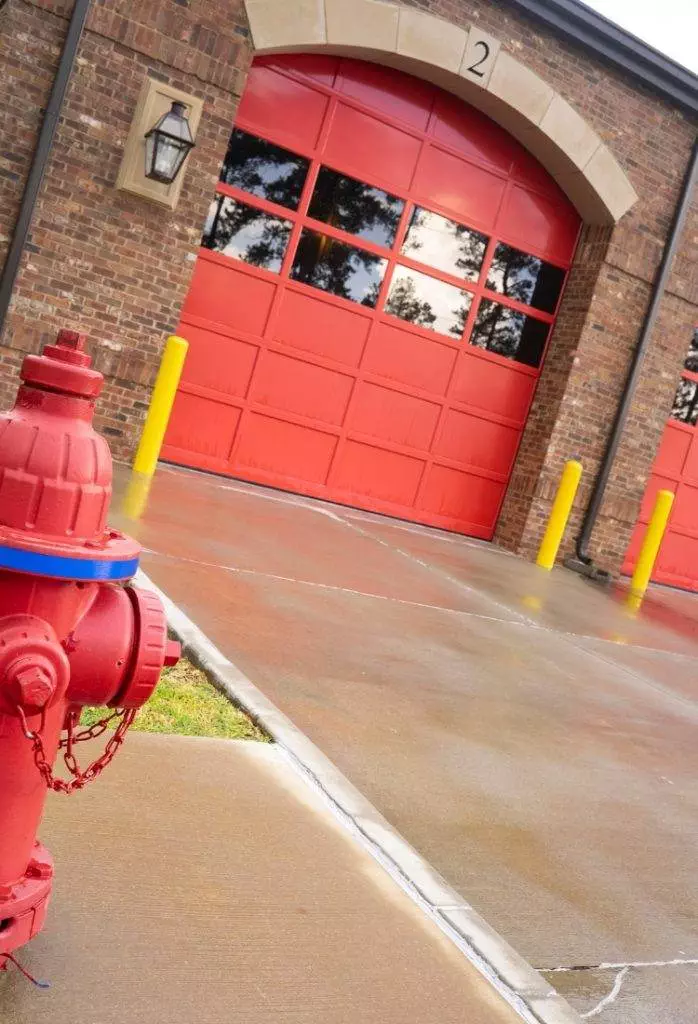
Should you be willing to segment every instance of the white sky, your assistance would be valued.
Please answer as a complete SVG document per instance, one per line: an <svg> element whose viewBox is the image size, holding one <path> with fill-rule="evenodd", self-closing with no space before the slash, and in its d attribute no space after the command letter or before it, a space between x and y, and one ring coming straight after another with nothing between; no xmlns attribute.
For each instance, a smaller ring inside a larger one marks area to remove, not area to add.
<svg viewBox="0 0 698 1024"><path fill-rule="evenodd" d="M698 75L698 0L583 0L588 6Z"/></svg>

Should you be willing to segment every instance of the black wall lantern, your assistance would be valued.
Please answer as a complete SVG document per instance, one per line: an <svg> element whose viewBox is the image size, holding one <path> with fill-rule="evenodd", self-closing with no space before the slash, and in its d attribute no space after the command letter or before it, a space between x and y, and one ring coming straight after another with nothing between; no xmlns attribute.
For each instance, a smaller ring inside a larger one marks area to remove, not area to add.
<svg viewBox="0 0 698 1024"><path fill-rule="evenodd" d="M169 112L163 115L145 135L145 171L146 177L165 184L172 184L180 171L189 152L195 146L186 112L186 106L182 102L174 101Z"/></svg>

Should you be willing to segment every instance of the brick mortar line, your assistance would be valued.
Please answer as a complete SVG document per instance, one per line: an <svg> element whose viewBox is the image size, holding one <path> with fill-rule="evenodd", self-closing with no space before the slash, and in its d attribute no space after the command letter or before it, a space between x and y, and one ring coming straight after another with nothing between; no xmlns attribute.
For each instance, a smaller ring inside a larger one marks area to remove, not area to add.
<svg viewBox="0 0 698 1024"><path fill-rule="evenodd" d="M459 895L383 817L374 806L339 770L329 758L263 693L140 568L135 580L159 595L164 605L170 627L181 642L184 649L231 702L243 708L274 740L289 762L315 791L320 793L334 815L411 899L456 946L466 958L492 985L509 1006L528 1024L580 1024L581 1018L565 1000ZM456 911L467 917L467 925L459 926L447 918L448 911ZM371 824L384 834L383 843L370 835ZM428 896L430 888L437 891L439 899Z"/></svg>

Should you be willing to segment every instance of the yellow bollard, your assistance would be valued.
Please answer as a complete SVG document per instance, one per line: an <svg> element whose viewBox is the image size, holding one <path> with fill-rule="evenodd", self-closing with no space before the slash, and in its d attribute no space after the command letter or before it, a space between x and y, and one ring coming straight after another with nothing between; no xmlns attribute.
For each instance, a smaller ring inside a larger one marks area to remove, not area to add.
<svg viewBox="0 0 698 1024"><path fill-rule="evenodd" d="M571 511L582 473L582 464L575 460L569 460L565 465L562 476L550 515L545 534L541 543L537 558L537 565L547 570L551 570L554 566L557 555Z"/></svg>
<svg viewBox="0 0 698 1024"><path fill-rule="evenodd" d="M660 490L657 495L651 517L647 527L631 582L631 593L637 597L641 597L645 592L650 581L656 559L659 552L674 500L674 493L667 490Z"/></svg>
<svg viewBox="0 0 698 1024"><path fill-rule="evenodd" d="M188 348L188 341L175 335L168 337L156 380L142 435L136 455L133 468L136 473L152 476L156 467Z"/></svg>

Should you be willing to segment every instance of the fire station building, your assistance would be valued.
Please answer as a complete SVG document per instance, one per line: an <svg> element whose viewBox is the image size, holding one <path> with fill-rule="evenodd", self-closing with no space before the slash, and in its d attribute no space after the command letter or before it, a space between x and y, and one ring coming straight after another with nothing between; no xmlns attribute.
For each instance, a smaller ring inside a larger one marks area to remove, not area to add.
<svg viewBox="0 0 698 1024"><path fill-rule="evenodd" d="M586 558L614 573L629 567L658 487L677 492L656 575L658 580L698 590L698 200L695 187L698 77L573 0L9 0L0 13L0 61L5 93L0 154L0 322L0 385L9 399L20 362L63 326L86 331L108 387L97 420L118 457L130 458L139 435L165 338L176 331L191 344L162 454L167 461L478 537L529 555L537 548L564 461L578 457L585 470L564 552ZM196 143L173 182L146 176L146 134L174 101Z"/></svg>

